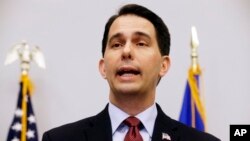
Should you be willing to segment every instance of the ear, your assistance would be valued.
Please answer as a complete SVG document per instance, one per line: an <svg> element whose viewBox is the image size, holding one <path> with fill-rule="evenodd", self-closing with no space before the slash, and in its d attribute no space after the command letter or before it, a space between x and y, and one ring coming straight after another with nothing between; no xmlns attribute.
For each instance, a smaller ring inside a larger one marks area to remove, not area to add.
<svg viewBox="0 0 250 141"><path fill-rule="evenodd" d="M106 79L106 74L105 65L104 58L101 58L99 62L99 71L103 78Z"/></svg>
<svg viewBox="0 0 250 141"><path fill-rule="evenodd" d="M168 71L170 67L171 63L170 57L166 55L162 57L162 62L159 75L161 76L159 77L163 77Z"/></svg>

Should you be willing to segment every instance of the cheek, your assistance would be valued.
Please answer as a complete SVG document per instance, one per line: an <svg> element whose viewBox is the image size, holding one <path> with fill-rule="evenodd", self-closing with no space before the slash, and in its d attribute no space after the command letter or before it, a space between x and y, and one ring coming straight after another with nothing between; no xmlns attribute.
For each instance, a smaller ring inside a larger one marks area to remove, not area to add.
<svg viewBox="0 0 250 141"><path fill-rule="evenodd" d="M142 67L146 68L144 69L148 71L149 75L151 75L158 76L160 72L161 66L161 58L156 55L152 55L150 56L144 57L144 59L142 59L144 63L144 66Z"/></svg>
<svg viewBox="0 0 250 141"><path fill-rule="evenodd" d="M145 53L143 54L142 52L140 55L141 57L140 62L144 62L146 65L146 66L154 68L153 67L153 66L155 67L160 66L161 59L160 55L157 54L152 51L153 52L148 52L147 54Z"/></svg>
<svg viewBox="0 0 250 141"><path fill-rule="evenodd" d="M115 63L114 59L111 58L111 59L108 58L104 60L105 62L105 67L106 73L107 75L111 75L114 71L115 70L115 66L116 62Z"/></svg>

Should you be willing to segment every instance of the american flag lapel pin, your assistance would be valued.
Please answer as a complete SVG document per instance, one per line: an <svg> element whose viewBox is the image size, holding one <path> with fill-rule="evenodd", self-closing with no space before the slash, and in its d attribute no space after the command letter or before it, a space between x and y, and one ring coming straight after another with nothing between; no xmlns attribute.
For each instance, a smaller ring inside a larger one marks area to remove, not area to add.
<svg viewBox="0 0 250 141"><path fill-rule="evenodd" d="M165 141L171 141L171 136L170 138L169 134L165 133L162 133L162 140Z"/></svg>

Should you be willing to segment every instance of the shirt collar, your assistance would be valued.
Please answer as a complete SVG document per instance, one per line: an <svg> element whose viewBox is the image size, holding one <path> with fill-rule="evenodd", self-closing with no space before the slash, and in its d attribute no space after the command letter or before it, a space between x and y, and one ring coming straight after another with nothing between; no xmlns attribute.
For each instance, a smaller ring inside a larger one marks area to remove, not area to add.
<svg viewBox="0 0 250 141"><path fill-rule="evenodd" d="M140 120L151 137L152 137L154 125L156 118L157 114L157 110L155 102L153 105L148 108L144 111L135 116L136 117ZM112 134L114 134L117 129L124 120L130 116L126 113L111 103L109 103L108 110L110 116L112 129Z"/></svg>

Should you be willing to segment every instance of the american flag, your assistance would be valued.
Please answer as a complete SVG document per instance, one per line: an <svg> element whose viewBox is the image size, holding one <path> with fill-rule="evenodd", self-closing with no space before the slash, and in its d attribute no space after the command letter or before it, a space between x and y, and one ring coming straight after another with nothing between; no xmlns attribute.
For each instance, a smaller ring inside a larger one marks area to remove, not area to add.
<svg viewBox="0 0 250 141"><path fill-rule="evenodd" d="M8 138L7 136L7 141L38 141L38 136L36 123L35 116L33 110L31 101L29 85L27 85L27 83L30 84L32 84L31 83L27 75L26 76L22 76L22 78L20 84L20 89L17 103L17 107L14 114L14 118L11 125L9 129ZM26 91L26 95L22 93Z"/></svg>

